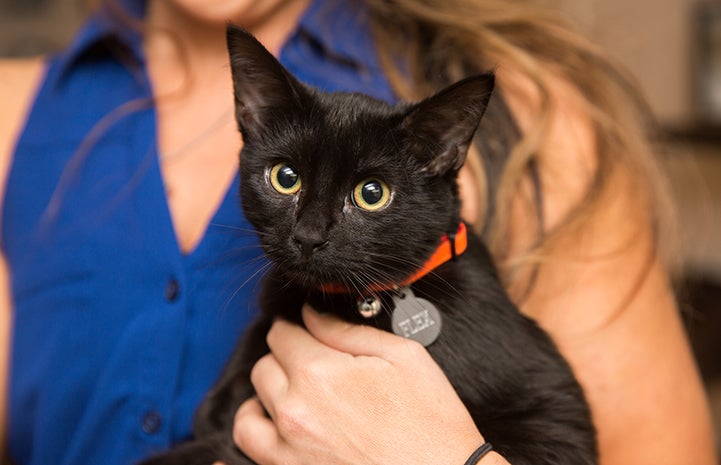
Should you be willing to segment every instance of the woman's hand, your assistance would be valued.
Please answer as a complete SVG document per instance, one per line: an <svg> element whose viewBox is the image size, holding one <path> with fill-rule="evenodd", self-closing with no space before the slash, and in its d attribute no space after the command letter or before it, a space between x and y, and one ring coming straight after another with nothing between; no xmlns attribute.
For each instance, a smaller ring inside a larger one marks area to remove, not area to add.
<svg viewBox="0 0 721 465"><path fill-rule="evenodd" d="M462 464L483 440L469 414L443 373L424 348L417 343L374 328L348 324L332 316L319 314L307 307L302 310L307 330L284 321L276 321L267 337L271 353L260 359L252 371L251 379L258 396L244 403L237 412L234 435L236 443L252 459L262 465L281 464L410 464L435 463ZM482 463L506 463L493 452Z"/></svg>

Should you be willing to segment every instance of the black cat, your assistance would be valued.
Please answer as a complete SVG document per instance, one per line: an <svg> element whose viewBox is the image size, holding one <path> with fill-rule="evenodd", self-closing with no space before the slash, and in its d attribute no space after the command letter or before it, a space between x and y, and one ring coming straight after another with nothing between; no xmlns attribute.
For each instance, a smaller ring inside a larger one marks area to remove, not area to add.
<svg viewBox="0 0 721 465"><path fill-rule="evenodd" d="M275 266L265 278L261 298L262 313L246 334L221 377L197 412L194 440L145 464L209 464L218 459L229 465L253 463L234 447L231 436L234 413L240 404L254 393L248 376L254 363L269 350L264 339L274 318L279 316L300 323L300 305L309 301L317 310L335 313L352 322L372 325L421 341L442 368L464 402L485 438L513 465L584 465L597 463L595 433L582 390L548 335L517 309L504 292L486 248L476 236L466 232L460 218L456 176L464 162L468 147L490 98L495 79L491 73L468 78L419 103L392 106L365 96L347 93L326 94L299 83L254 37L231 25L227 32L236 99L236 118L244 140L240 166L242 202L248 219L255 226L266 254Z"/></svg>

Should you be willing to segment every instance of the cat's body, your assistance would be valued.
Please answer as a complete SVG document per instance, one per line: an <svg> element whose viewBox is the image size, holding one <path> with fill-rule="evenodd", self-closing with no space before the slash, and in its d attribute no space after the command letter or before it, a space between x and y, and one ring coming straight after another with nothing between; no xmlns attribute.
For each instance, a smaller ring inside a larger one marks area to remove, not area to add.
<svg viewBox="0 0 721 465"><path fill-rule="evenodd" d="M331 312L358 324L371 324L390 331L397 285L421 268L445 236L456 232L460 223L456 175L465 158L468 145L487 104L494 83L491 74L467 79L416 105L391 106L360 95L319 93L296 82L252 37L230 26L228 35L236 94L236 116L245 141L241 157L241 192L246 215L257 230L266 253L276 265L265 278L260 298L262 313L246 334L223 374L197 413L195 440L147 464L201 464L222 460L228 465L252 463L231 444L232 419L240 403L254 394L248 377L254 362L269 351L264 337L277 316L300 323L300 306L307 301L319 311ZM467 250L444 262L409 286L415 297L424 299L439 311L440 335L427 347L461 397L485 438L514 465L589 465L597 463L595 434L582 390L549 337L533 321L522 315L506 296L484 244L469 233ZM359 314L358 299L373 296L382 304L381 312L368 318Z"/></svg>

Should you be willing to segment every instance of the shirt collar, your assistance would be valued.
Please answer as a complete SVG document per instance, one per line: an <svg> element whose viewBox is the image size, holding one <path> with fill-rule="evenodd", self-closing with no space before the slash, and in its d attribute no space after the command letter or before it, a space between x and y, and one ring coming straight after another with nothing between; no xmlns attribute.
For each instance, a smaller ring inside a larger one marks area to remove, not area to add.
<svg viewBox="0 0 721 465"><path fill-rule="evenodd" d="M353 62L366 68L376 69L378 65L375 48L370 29L370 22L369 15L361 0L311 0L311 3L299 23L299 31L306 34L315 39L318 45L323 47L325 53Z"/></svg>
<svg viewBox="0 0 721 465"><path fill-rule="evenodd" d="M113 8L119 8L124 18L119 17L118 12L111 10L111 7L104 3L93 13L66 50L58 58L60 62L58 79L62 80L72 67L79 63L97 49L97 46L108 41L113 41L125 50L130 58L139 64L144 62L141 33L140 29L124 23L126 19L130 22L141 21L144 15L146 0L118 0Z"/></svg>

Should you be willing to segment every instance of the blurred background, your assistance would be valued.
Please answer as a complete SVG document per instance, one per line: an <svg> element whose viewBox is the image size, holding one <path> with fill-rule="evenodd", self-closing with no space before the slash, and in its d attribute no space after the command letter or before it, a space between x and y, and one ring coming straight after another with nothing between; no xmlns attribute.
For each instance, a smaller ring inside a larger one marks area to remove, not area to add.
<svg viewBox="0 0 721 465"><path fill-rule="evenodd" d="M636 76L668 139L668 160L673 189L680 213L679 220L683 237L683 278L679 298L690 336L712 403L717 424L717 431L721 431L721 0L558 0L569 16L585 34L607 50ZM69 41L86 15L88 0L0 0L0 56L26 56L59 49Z"/></svg>

